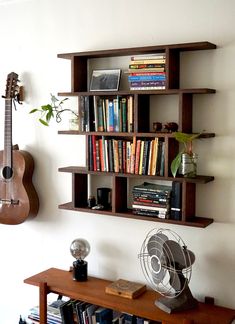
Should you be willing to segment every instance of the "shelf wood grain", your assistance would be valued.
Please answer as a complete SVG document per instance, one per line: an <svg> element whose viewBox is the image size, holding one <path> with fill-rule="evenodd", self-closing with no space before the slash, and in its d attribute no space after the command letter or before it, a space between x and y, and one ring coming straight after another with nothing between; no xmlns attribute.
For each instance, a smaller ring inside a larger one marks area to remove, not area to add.
<svg viewBox="0 0 235 324"><path fill-rule="evenodd" d="M155 321L160 321L165 324L183 324L187 323L192 324L230 324L235 317L235 310L202 303L199 302L197 308L192 310L173 314L167 314L156 307L154 303L156 299L161 297L158 293L149 289L143 294L137 298L132 300L116 296L110 295L105 293L105 287L112 282L111 281L88 276L88 281L82 282L73 281L71 272L54 268L51 268L47 270L37 274L24 280L24 283L40 287L40 324L46 324L46 310L45 306L48 293L52 292L58 294L66 296L73 299L77 299L104 307L131 314Z"/></svg>

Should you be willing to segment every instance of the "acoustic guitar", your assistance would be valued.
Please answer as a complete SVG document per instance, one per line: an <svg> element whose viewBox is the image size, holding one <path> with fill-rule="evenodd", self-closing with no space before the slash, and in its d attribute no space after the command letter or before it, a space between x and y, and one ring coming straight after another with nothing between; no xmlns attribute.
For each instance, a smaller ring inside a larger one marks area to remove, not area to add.
<svg viewBox="0 0 235 324"><path fill-rule="evenodd" d="M38 196L32 182L32 178L34 169L34 161L31 155L27 152L19 149L17 145L13 147L12 142L12 101L17 98L19 88L17 84L18 80L18 75L12 71L7 77L5 97L5 114L4 137L4 150L0 152L0 223L5 224L14 225L22 223L29 217L36 216L39 208L39 201Z"/></svg>

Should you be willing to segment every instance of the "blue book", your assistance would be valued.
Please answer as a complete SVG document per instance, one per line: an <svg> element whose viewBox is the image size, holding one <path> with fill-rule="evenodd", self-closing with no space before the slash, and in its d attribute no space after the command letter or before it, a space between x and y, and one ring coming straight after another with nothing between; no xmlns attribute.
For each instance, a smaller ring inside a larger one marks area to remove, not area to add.
<svg viewBox="0 0 235 324"><path fill-rule="evenodd" d="M150 75L148 76L128 76L128 80L131 81L151 81L160 80L164 80L166 79L165 75Z"/></svg>
<svg viewBox="0 0 235 324"><path fill-rule="evenodd" d="M96 324L110 324L112 323L113 315L113 310L111 309L106 308L102 307L99 307L95 312L96 320Z"/></svg>
<svg viewBox="0 0 235 324"><path fill-rule="evenodd" d="M108 131L113 132L114 130L114 106L113 101L110 101L109 104L109 127Z"/></svg>

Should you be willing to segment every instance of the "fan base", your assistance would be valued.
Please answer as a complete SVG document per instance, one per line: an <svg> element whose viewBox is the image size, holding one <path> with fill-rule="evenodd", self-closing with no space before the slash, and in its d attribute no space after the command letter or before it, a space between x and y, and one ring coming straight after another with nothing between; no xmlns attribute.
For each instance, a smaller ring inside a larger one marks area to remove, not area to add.
<svg viewBox="0 0 235 324"><path fill-rule="evenodd" d="M162 297L155 301L155 305L162 310L170 314L171 313L183 311L191 309L197 307L198 303L196 299L192 296L190 289L188 287L183 290L181 294L173 298Z"/></svg>

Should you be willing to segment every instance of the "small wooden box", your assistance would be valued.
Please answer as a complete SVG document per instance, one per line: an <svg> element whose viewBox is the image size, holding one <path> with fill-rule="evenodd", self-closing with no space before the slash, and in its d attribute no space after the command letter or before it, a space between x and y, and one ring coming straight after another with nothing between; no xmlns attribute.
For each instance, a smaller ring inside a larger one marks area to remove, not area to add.
<svg viewBox="0 0 235 324"><path fill-rule="evenodd" d="M116 295L127 298L132 299L136 298L140 295L146 291L146 285L121 279L118 280L113 282L107 286L106 285L105 292L108 294Z"/></svg>

